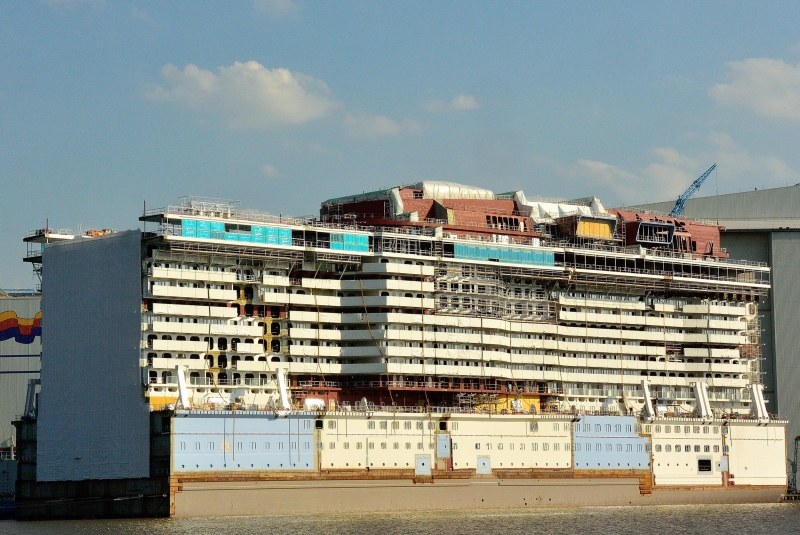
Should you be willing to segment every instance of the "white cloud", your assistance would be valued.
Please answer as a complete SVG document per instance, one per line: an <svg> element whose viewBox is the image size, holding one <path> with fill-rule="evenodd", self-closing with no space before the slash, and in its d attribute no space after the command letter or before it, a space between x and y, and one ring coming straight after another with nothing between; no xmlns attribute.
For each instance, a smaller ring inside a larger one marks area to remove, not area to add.
<svg viewBox="0 0 800 535"><path fill-rule="evenodd" d="M473 95L459 94L452 99L451 101L447 102L440 100L435 100L430 102L425 105L425 109L430 112L436 113L449 112L456 112L474 110L479 108L479 105L476 99Z"/></svg>
<svg viewBox="0 0 800 535"><path fill-rule="evenodd" d="M599 161L581 159L573 166L569 174L573 178L584 179L592 184L592 193L600 197L608 195L607 204L630 204L675 199L699 176L713 163L717 163L723 191L752 189L752 184L763 186L777 186L789 183L796 183L800 178L800 173L792 169L782 160L773 156L755 154L740 146L725 132L712 132L705 137L705 147L693 155L686 155L672 147L658 147L651 149L656 160L641 169L633 171ZM699 195L714 194L707 184Z"/></svg>
<svg viewBox="0 0 800 535"><path fill-rule="evenodd" d="M374 138L389 136L397 136L407 134L417 134L422 131L422 127L418 121L408 119L398 122L381 115L372 115L347 113L344 122L345 131L353 137Z"/></svg>
<svg viewBox="0 0 800 535"><path fill-rule="evenodd" d="M742 61L726 63L731 83L713 85L707 93L719 103L728 105L741 106L752 109L757 115L773 118L786 118L800 121L800 64L795 65L789 64L780 59L760 58L753 58Z"/></svg>
<svg viewBox="0 0 800 535"><path fill-rule="evenodd" d="M254 7L256 10L272 14L273 16L280 17L294 12L298 10L298 6L291 0L254 0Z"/></svg>
<svg viewBox="0 0 800 535"><path fill-rule="evenodd" d="M285 125L300 124L323 117L340 104L329 98L329 89L325 83L310 76L281 68L269 69L254 61L236 62L228 67L220 67L217 74L189 63L183 70L169 63L162 70L162 75L170 88L158 86L146 93L148 99L175 101L186 105L197 111L220 115L232 129L244 128L261 129Z"/></svg>
<svg viewBox="0 0 800 535"><path fill-rule="evenodd" d="M264 164L260 169L263 174L267 177L272 178L282 178L286 175L284 173L274 166L269 164Z"/></svg>

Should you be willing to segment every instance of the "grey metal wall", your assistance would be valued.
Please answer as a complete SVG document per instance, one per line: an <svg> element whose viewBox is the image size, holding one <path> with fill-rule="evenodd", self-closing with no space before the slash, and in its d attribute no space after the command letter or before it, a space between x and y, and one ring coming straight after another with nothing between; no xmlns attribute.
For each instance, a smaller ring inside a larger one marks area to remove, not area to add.
<svg viewBox="0 0 800 535"><path fill-rule="evenodd" d="M773 286L773 307L776 361L776 381L778 396L778 406L781 416L788 418L790 422L787 432L787 442L793 443L793 438L800 433L800 232L772 233L771 245L772 255L771 264L774 269L772 276Z"/></svg>
<svg viewBox="0 0 800 535"><path fill-rule="evenodd" d="M0 342L0 446L10 443L16 433L10 422L23 412L27 390L28 379L39 378L41 345L41 337L37 337L29 343L19 343L14 337ZM33 319L41 309L41 297L0 297L0 314L7 312L14 312L18 318Z"/></svg>
<svg viewBox="0 0 800 535"><path fill-rule="evenodd" d="M43 317L41 391L38 424L37 481L52 481L148 477L149 473L149 410L142 393L139 363L141 328L141 284L140 231L131 231L100 238L85 239L48 247L44 252L42 305Z"/></svg>

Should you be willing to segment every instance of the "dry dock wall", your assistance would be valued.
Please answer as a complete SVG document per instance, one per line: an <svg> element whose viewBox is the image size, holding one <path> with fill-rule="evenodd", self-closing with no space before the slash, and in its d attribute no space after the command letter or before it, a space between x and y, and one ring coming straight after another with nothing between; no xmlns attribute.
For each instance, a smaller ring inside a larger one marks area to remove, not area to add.
<svg viewBox="0 0 800 535"><path fill-rule="evenodd" d="M412 480L344 481L205 481L183 482L174 497L173 515L181 517L227 515L250 515L412 510L503 508L527 508L557 506L612 506L711 503L767 503L778 502L784 489L780 487L762 487L731 489L688 489L654 490L651 496L640 494L640 480L636 478L536 479L508 479L487 477L464 479L435 479L425 483L416 483Z"/></svg>
<svg viewBox="0 0 800 535"><path fill-rule="evenodd" d="M66 481L144 478L149 476L149 409L142 396L139 362L141 330L141 290L140 231L130 231L101 237L48 246L43 255L43 267L47 274L43 281L42 311L45 318L42 342L42 391L39 402L38 426L37 481Z"/></svg>

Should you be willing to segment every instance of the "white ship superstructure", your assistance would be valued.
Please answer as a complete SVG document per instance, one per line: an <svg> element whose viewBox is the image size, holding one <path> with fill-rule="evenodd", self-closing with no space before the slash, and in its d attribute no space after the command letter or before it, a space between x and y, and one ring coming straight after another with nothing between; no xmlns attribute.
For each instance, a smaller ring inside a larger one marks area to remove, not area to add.
<svg viewBox="0 0 800 535"><path fill-rule="evenodd" d="M727 260L719 249L695 254L661 246L625 245L623 214L593 213L587 205L578 223L597 236L564 231L558 220L542 224L522 216L516 201L508 217L524 221L473 228L452 220L390 226L391 220L350 222L288 219L242 214L234 204L189 202L148 213L143 219L160 223L157 235L146 239L142 349L143 373L152 405L174 404L178 397L176 365L185 369L192 404L241 402L243 407L263 408L277 403L277 371L287 374L294 400L319 399L328 407L365 400L378 406L490 404L501 410L641 412L646 405L642 379L647 379L653 411L685 415L697 411L696 385L703 384L713 414L750 414L752 401L747 386L759 380L758 300L770 286L767 266ZM717 227L679 220L677 228L684 231L690 226L712 233ZM655 231L677 225L655 222ZM463 213L474 209L466 198ZM484 212L503 213L490 206Z"/></svg>

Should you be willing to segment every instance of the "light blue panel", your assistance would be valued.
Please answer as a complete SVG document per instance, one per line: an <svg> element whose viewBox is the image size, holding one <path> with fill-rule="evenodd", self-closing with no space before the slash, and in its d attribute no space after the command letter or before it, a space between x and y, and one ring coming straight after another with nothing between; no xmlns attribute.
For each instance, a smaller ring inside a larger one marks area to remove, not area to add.
<svg viewBox="0 0 800 535"><path fill-rule="evenodd" d="M254 236L264 235L265 233L265 227L257 226L252 226L251 229L251 234Z"/></svg>
<svg viewBox="0 0 800 535"><path fill-rule="evenodd" d="M554 266L554 253L552 252L544 252L544 256L543 265L552 266Z"/></svg>
<svg viewBox="0 0 800 535"><path fill-rule="evenodd" d="M522 258L521 251L518 249L512 249L511 252L511 261L515 263L520 263Z"/></svg>
<svg viewBox="0 0 800 535"><path fill-rule="evenodd" d="M190 228L185 228L185 226L182 230L182 236L187 237L197 237L197 233L196 229Z"/></svg>
<svg viewBox="0 0 800 535"><path fill-rule="evenodd" d="M199 230L198 228L197 233L197 237L200 238L204 238L206 239L211 238L211 232L208 230Z"/></svg>
<svg viewBox="0 0 800 535"><path fill-rule="evenodd" d="M534 253L533 251L525 250L526 251L522 251L522 255L521 262L525 264L533 264L534 262L533 257L534 259Z"/></svg>
<svg viewBox="0 0 800 535"><path fill-rule="evenodd" d="M573 444L574 464L576 469L612 470L627 469L649 469L650 463L650 455L647 450L649 442L648 438L640 436L635 431L638 422L635 417L615 416L584 416L577 422L573 423Z"/></svg>
<svg viewBox="0 0 800 535"><path fill-rule="evenodd" d="M224 235L224 239L227 241L238 241L238 234L234 233L225 232Z"/></svg>
<svg viewBox="0 0 800 535"><path fill-rule="evenodd" d="M184 219L186 220L182 220L182 225L183 229L197 229L197 221L195 220L190 220Z"/></svg>
<svg viewBox="0 0 800 535"><path fill-rule="evenodd" d="M225 230L225 226L224 222L212 222L214 221L210 222L210 230L213 232L224 232Z"/></svg>
<svg viewBox="0 0 800 535"><path fill-rule="evenodd" d="M238 237L240 242L250 242L254 241L252 235L250 234L239 234Z"/></svg>
<svg viewBox="0 0 800 535"><path fill-rule="evenodd" d="M197 227L198 231L210 231L211 229L211 222L209 221L197 221Z"/></svg>
<svg viewBox="0 0 800 535"><path fill-rule="evenodd" d="M499 251L497 247L492 246L488 246L487 249L487 259L499 259Z"/></svg>
<svg viewBox="0 0 800 535"><path fill-rule="evenodd" d="M503 262L509 262L510 260L510 251L506 248L502 247L504 248L500 248L500 261Z"/></svg>
<svg viewBox="0 0 800 535"><path fill-rule="evenodd" d="M488 260L488 251L486 246L478 246L477 248L476 255L476 259L484 261Z"/></svg>
<svg viewBox="0 0 800 535"><path fill-rule="evenodd" d="M266 243L267 241L267 236L264 234L260 234L258 235L254 235L252 238L253 242L260 243Z"/></svg>
<svg viewBox="0 0 800 535"><path fill-rule="evenodd" d="M461 259L468 258L466 249L467 249L465 245L456 243L454 246L454 257L457 258Z"/></svg>
<svg viewBox="0 0 800 535"><path fill-rule="evenodd" d="M172 419L173 447L173 468L175 472L243 471L248 470L286 470L315 471L314 450L315 446L313 434L315 415L300 413L295 413L285 418L279 418L271 413L238 411L209 413L197 412L180 412Z"/></svg>

